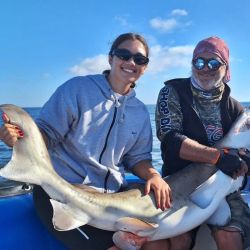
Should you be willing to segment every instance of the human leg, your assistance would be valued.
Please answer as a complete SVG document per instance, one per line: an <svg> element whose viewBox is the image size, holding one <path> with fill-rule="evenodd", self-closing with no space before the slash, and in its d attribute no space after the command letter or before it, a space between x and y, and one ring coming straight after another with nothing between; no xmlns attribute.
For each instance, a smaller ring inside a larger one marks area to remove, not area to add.
<svg viewBox="0 0 250 250"><path fill-rule="evenodd" d="M189 232L173 237L169 239L165 239L156 241L147 242L143 245L142 250L156 250L154 249L161 250L190 250L193 248L194 244L195 238L198 228Z"/></svg>
<svg viewBox="0 0 250 250"><path fill-rule="evenodd" d="M170 240L164 239L163 240L151 241L146 242L142 247L141 250L157 250L155 249L160 250L170 250L170 245L169 241Z"/></svg>
<svg viewBox="0 0 250 250"><path fill-rule="evenodd" d="M174 237L169 239L170 243L170 250L191 250L194 245L194 240L197 229L195 232L191 231Z"/></svg>
<svg viewBox="0 0 250 250"><path fill-rule="evenodd" d="M121 249L115 246L113 246L107 249L108 250L119 250Z"/></svg>
<svg viewBox="0 0 250 250"><path fill-rule="evenodd" d="M195 245L195 241L197 233L199 229L199 227L197 227L188 232L182 234L169 239L170 243L170 250L189 250L193 249L194 245Z"/></svg>
<svg viewBox="0 0 250 250"><path fill-rule="evenodd" d="M213 228L213 235L219 250L226 249L245 249L250 246L250 211L248 206L241 197L240 192L235 192L227 196L226 199L231 211L231 218L229 222L223 227Z"/></svg>
<svg viewBox="0 0 250 250"><path fill-rule="evenodd" d="M242 250L243 248L242 236L241 235L239 231L225 231L227 230L231 230L230 226L229 228L225 228L222 230L216 230L213 234L218 250Z"/></svg>

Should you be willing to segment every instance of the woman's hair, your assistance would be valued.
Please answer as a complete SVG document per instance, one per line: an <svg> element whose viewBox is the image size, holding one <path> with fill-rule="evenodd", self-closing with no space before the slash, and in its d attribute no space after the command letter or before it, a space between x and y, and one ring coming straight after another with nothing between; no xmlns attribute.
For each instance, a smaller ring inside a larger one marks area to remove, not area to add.
<svg viewBox="0 0 250 250"><path fill-rule="evenodd" d="M117 37L112 44L111 48L110 49L109 55L112 55L113 51L118 48L120 44L127 40L131 40L133 41L137 40L141 42L144 46L146 53L147 58L149 54L149 49L148 45L146 41L141 35L134 33L124 33Z"/></svg>
<svg viewBox="0 0 250 250"><path fill-rule="evenodd" d="M143 45L145 49L147 58L149 54L149 49L148 45L146 41L141 35L134 33L125 33L120 35L113 41L113 42L109 52L109 55L112 56L114 50L118 48L120 44L124 42L125 41L130 40L134 41L136 40L140 41ZM103 74L108 75L110 72L110 70L105 70L104 69ZM135 83L132 83L130 87L133 88L135 87Z"/></svg>

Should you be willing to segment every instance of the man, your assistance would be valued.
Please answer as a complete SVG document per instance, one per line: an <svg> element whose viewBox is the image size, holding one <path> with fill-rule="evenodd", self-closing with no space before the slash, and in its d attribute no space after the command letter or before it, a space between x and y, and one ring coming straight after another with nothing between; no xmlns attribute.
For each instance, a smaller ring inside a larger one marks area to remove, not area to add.
<svg viewBox="0 0 250 250"><path fill-rule="evenodd" d="M229 51L225 42L221 39L217 37L210 37L199 42L193 52L192 69L192 74L190 78L180 79L175 79L165 82L165 87L160 90L156 111L156 121L157 135L161 142L161 148L163 161L162 174L164 176L172 174L185 167L192 162L196 162L212 164L228 175L235 178L246 173L250 167L249 157L241 155L237 150L218 150L213 145L226 134L235 120L243 111L243 107L235 100L230 95L230 89L226 83L230 80L229 57ZM227 201L231 211L231 221L227 223L224 227L211 227L213 236L219 250L229 249L236 250L243 249L244 241L246 244L246 238L249 234L250 212L248 207L241 198L239 193L235 192L227 197ZM191 249L194 243L194 238L197 230L196 229L168 240L170 249Z"/></svg>

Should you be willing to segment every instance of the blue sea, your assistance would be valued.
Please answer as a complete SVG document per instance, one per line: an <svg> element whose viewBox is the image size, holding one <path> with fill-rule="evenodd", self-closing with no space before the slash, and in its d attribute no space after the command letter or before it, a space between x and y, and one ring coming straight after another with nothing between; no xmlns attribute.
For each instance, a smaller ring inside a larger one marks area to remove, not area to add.
<svg viewBox="0 0 250 250"><path fill-rule="evenodd" d="M162 163L160 151L160 144L156 136L155 129L155 105L147 105L148 111L149 109L150 116L153 132L153 150L152 154L153 158L153 164L156 169L160 171ZM0 140L0 167L4 166L10 160L11 154L11 149L4 144ZM41 108L37 108L31 107L29 108L24 108L34 119L38 116L40 109ZM250 102L242 102L242 105L246 107L250 106ZM0 121L0 126L2 125L2 121Z"/></svg>

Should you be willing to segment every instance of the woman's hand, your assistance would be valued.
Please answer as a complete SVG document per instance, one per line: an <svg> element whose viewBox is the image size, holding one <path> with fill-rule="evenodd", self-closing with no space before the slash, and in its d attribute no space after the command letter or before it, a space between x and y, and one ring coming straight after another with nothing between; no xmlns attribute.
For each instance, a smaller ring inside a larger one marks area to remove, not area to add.
<svg viewBox="0 0 250 250"><path fill-rule="evenodd" d="M172 196L170 187L169 186L162 178L159 173L153 173L152 175L147 181L145 185L145 194L149 194L150 190L152 190L154 191L157 207L157 208L161 208L162 212L163 211L166 209L171 207Z"/></svg>
<svg viewBox="0 0 250 250"><path fill-rule="evenodd" d="M145 188L145 194L147 195L152 189L154 192L156 202L156 206L164 211L166 209L171 207L172 196L170 187L169 186L162 178L155 168L154 170L150 160L143 160L135 165L133 169L133 173L146 181Z"/></svg>
<svg viewBox="0 0 250 250"><path fill-rule="evenodd" d="M4 113L3 112L2 118L4 122L4 124L0 129L0 139L6 144L12 148L18 139L23 137L24 135L24 133L16 126L12 124L11 124L10 120L6 114Z"/></svg>

